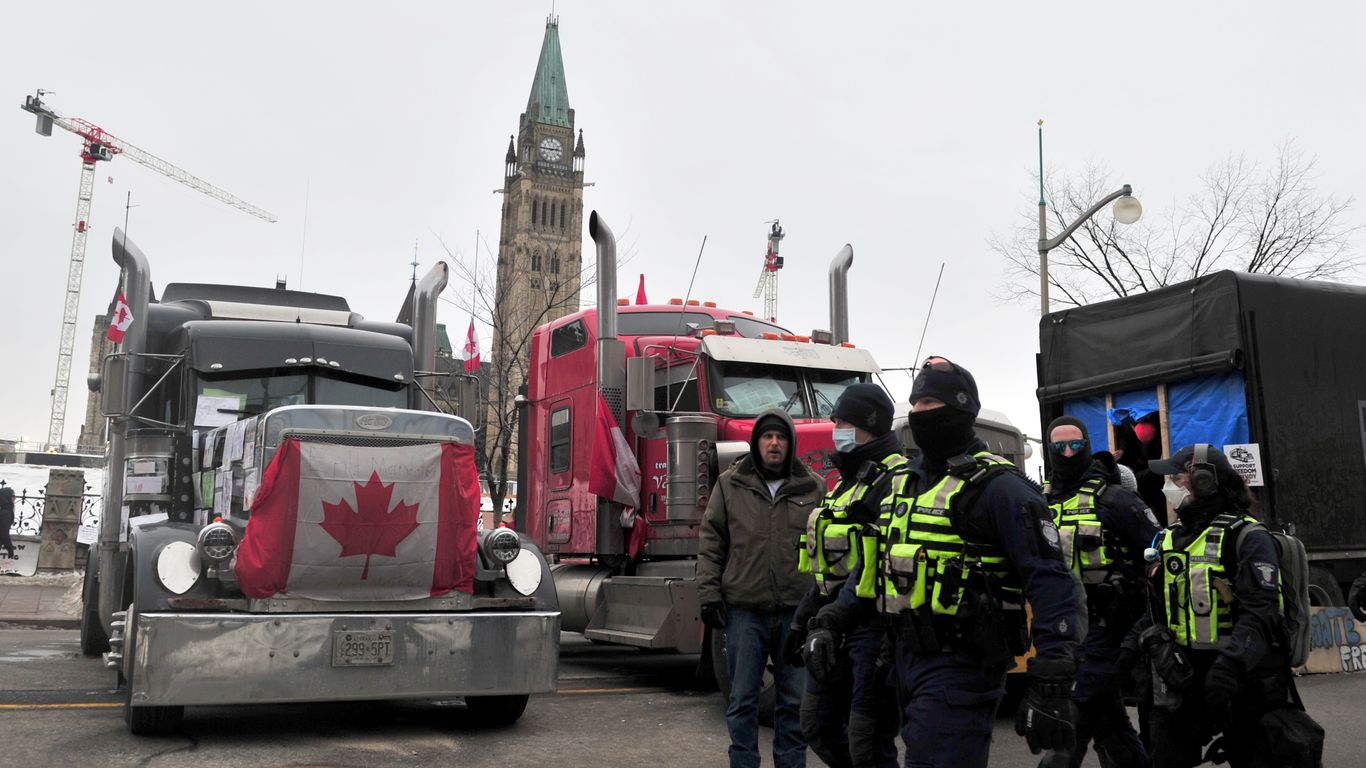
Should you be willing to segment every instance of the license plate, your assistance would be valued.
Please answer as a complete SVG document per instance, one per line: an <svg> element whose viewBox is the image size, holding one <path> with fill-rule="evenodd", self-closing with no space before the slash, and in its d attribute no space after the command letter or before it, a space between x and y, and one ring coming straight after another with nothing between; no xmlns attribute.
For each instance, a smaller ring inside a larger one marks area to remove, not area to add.
<svg viewBox="0 0 1366 768"><path fill-rule="evenodd" d="M393 633L385 631L333 631L333 642L332 667L373 666L393 665Z"/></svg>

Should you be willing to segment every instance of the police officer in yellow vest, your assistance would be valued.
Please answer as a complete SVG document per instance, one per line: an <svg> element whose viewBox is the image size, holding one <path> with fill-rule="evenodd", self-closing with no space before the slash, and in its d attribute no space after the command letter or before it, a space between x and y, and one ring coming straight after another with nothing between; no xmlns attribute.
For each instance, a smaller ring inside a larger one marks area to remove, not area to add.
<svg viewBox="0 0 1366 768"><path fill-rule="evenodd" d="M1147 756L1122 702L1116 665L1124 637L1142 613L1143 600L1144 552L1153 542L1160 527L1155 516L1136 494L1121 487L1117 471L1093 458L1088 430L1082 421L1065 415L1050 422L1044 445L1051 478L1044 491L1061 537L1064 560L1083 583L1088 609L1088 631L1081 651L1074 698L1078 705L1077 743L1074 749L1048 753L1039 768L1076 768L1082 764L1089 743L1093 740L1102 766L1109 768L1147 768Z"/></svg>
<svg viewBox="0 0 1366 768"><path fill-rule="evenodd" d="M1072 746L1075 714L1071 694L1075 670L1078 607L1073 578L1063 563L1059 537L1042 495L1007 460L991 455L973 429L980 408L976 383L969 372L941 357L926 359L913 384L909 425L920 455L900 471L881 509L879 558L854 569L835 602L822 609L812 623L805 649L807 665L834 666L839 639L871 615L880 615L893 627L906 766L977 768L987 765L994 718L1012 656L1025 650L1024 599L1028 599L1034 611L1032 635L1037 654L1028 667L1030 687L1016 718L1016 731L1025 736L1033 753ZM871 589L861 570L869 566L878 570Z"/></svg>
<svg viewBox="0 0 1366 768"><path fill-rule="evenodd" d="M906 463L899 441L891 430L894 405L881 386L873 383L857 383L845 389L831 412L835 452L832 457L841 479L809 520L798 568L815 576L815 583L798 608L783 651L787 662L800 667L807 622L838 593L854 566L877 555L877 522L881 500L889 490L892 471ZM889 678L890 663L879 656L887 633L883 626L870 624L848 634L839 665L827 676L822 669L808 670L801 710L801 727L810 749L829 766L895 768L897 761L895 739L898 727L894 683ZM877 571L870 569L863 572L871 580Z"/></svg>
<svg viewBox="0 0 1366 768"><path fill-rule="evenodd" d="M1176 509L1178 522L1162 536L1153 583L1155 622L1144 634L1142 644L1166 687L1157 695L1153 715L1152 765L1156 768L1185 768L1203 763L1203 745L1222 733L1222 751L1233 768L1264 765L1257 749L1260 717L1270 709L1293 706L1294 693L1282 614L1278 549L1271 535L1258 526L1239 539L1242 527L1256 520L1249 513L1253 503L1245 484L1220 450L1206 444L1183 447L1169 459L1151 462L1150 470L1169 476L1189 495Z"/></svg>

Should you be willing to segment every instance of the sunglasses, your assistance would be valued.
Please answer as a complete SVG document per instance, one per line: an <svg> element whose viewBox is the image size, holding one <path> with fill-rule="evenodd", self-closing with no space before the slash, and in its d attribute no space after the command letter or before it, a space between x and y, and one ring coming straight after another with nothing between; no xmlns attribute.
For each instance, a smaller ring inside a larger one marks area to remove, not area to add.
<svg viewBox="0 0 1366 768"><path fill-rule="evenodd" d="M1051 443L1051 448L1055 454L1062 455L1070 448L1074 453L1079 452L1086 447L1087 441L1083 439L1074 439L1076 440L1058 441Z"/></svg>

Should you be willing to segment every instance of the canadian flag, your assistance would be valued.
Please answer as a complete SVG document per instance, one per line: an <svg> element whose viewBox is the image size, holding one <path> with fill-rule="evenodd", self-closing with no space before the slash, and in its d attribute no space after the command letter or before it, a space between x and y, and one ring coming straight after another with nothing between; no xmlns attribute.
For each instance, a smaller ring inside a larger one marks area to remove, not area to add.
<svg viewBox="0 0 1366 768"><path fill-rule="evenodd" d="M110 319L110 325L107 331L107 338L116 343L121 343L127 330L132 323L134 318L123 294L120 293Z"/></svg>
<svg viewBox="0 0 1366 768"><path fill-rule="evenodd" d="M256 495L243 539L233 566L244 594L258 599L279 595L333 601L407 600L441 595L454 590L472 593L480 494L473 446L444 443L393 447L360 447L301 442L291 437L281 443Z"/></svg>
<svg viewBox="0 0 1366 768"><path fill-rule="evenodd" d="M466 373L475 373L480 365L480 354L478 340L473 319L471 319L468 329L466 342L462 352L462 358L464 361Z"/></svg>
<svg viewBox="0 0 1366 768"><path fill-rule="evenodd" d="M641 473L636 459L602 394L599 391L595 433L590 473L589 491L598 496L634 508L639 506L641 489Z"/></svg>

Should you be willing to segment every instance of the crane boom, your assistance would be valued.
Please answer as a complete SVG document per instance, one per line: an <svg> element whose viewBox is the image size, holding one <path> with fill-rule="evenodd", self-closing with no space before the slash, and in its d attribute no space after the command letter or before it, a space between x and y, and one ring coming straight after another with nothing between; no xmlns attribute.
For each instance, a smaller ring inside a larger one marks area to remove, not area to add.
<svg viewBox="0 0 1366 768"><path fill-rule="evenodd" d="M278 221L274 215L235 196L154 155L110 134L88 120L61 116L41 101L44 91L39 90L36 95L27 97L21 108L37 116L37 133L50 137L53 124L79 136L83 139L81 156L82 168L64 301L63 321L59 344L57 369L53 389L47 448L61 447L69 387L71 361L76 333L86 245L96 163L121 155L224 203L269 222Z"/></svg>

